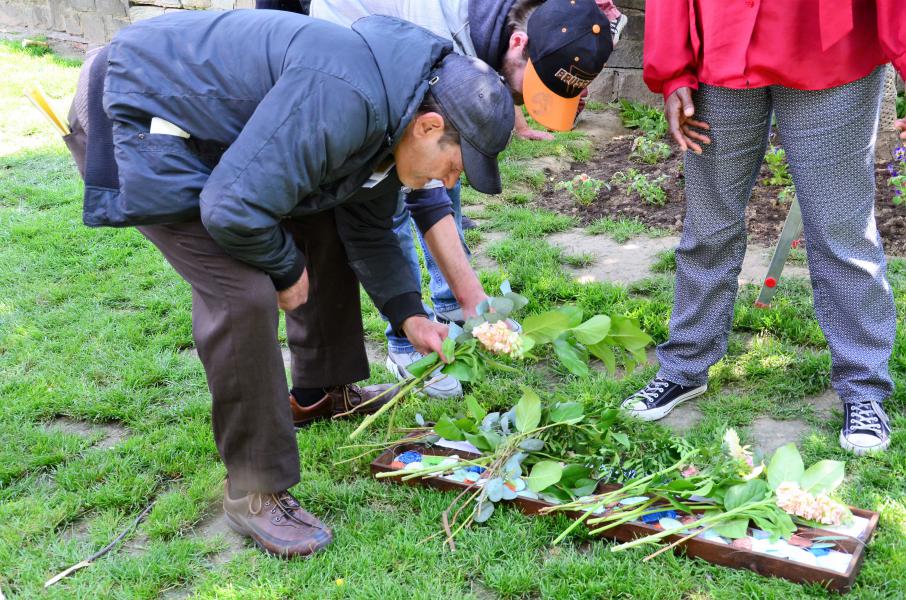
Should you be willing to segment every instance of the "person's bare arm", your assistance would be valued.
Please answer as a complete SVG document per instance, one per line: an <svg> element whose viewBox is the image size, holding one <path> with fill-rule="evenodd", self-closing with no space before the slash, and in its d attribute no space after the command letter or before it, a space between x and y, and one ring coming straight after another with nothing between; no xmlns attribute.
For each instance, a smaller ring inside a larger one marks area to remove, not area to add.
<svg viewBox="0 0 906 600"><path fill-rule="evenodd" d="M515 107L515 132L518 137L522 139L535 140L553 140L554 136L548 132L536 130L530 127L520 107Z"/></svg>
<svg viewBox="0 0 906 600"><path fill-rule="evenodd" d="M437 263L450 286L466 317L475 315L477 305L487 298L478 278L470 264L461 243L457 229L452 215L448 215L433 225L428 231L423 234L432 256Z"/></svg>

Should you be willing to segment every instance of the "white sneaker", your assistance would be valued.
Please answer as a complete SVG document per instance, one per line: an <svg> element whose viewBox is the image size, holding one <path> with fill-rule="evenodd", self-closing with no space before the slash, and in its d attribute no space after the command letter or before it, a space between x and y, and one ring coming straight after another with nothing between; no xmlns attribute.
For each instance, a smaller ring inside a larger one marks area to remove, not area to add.
<svg viewBox="0 0 906 600"><path fill-rule="evenodd" d="M442 375L439 369L433 372L428 381L432 382L423 391L430 397L441 399L461 397L463 393L461 383L453 377ZM397 353L390 351L386 363L386 367L390 372L395 374L401 382L412 377L407 368L411 364L421 359L423 355L415 351L407 353Z"/></svg>
<svg viewBox="0 0 906 600"><path fill-rule="evenodd" d="M609 22L613 41L613 45L615 48L620 39L622 32L628 23L628 17L623 13L617 20Z"/></svg>

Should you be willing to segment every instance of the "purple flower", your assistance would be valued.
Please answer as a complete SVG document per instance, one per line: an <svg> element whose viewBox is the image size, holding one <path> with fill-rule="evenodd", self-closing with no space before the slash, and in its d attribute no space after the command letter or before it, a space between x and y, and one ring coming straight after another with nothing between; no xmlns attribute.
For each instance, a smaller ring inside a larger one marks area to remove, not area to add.
<svg viewBox="0 0 906 600"><path fill-rule="evenodd" d="M893 150L893 156L895 160L902 162L906 161L906 147L901 146Z"/></svg>
<svg viewBox="0 0 906 600"><path fill-rule="evenodd" d="M892 176L897 176L898 174L898 170L894 164L889 163L887 166L888 173Z"/></svg>

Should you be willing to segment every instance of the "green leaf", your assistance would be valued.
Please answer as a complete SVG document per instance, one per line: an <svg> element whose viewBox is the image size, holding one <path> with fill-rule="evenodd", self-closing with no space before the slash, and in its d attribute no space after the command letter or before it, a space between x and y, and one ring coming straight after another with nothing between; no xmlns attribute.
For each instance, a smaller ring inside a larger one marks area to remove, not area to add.
<svg viewBox="0 0 906 600"><path fill-rule="evenodd" d="M514 306L513 311L514 312L518 311L525 307L529 302L529 300L523 296L516 293L510 292L508 293L504 293L504 297L512 301Z"/></svg>
<svg viewBox="0 0 906 600"><path fill-rule="evenodd" d="M482 421L487 414L487 412L474 397L470 395L465 398L465 403L469 414L474 420L479 422Z"/></svg>
<svg viewBox="0 0 906 600"><path fill-rule="evenodd" d="M489 303L490 309L494 312L493 317L499 320L503 320L507 319L514 309L515 305L513 301L504 297L495 297L490 299Z"/></svg>
<svg viewBox="0 0 906 600"><path fill-rule="evenodd" d="M579 480L588 478L590 469L587 467L577 464L570 464L563 468L563 469L559 483L566 488L572 488L576 483Z"/></svg>
<svg viewBox="0 0 906 600"><path fill-rule="evenodd" d="M609 342L605 339L596 344L588 345L587 348L589 352L600 360L601 360L610 375L613 376L616 371L616 361L614 353Z"/></svg>
<svg viewBox="0 0 906 600"><path fill-rule="evenodd" d="M581 308L573 305L565 305L556 310L567 315L568 319L568 327L571 328L578 326L582 322L583 316L583 312Z"/></svg>
<svg viewBox="0 0 906 600"><path fill-rule="evenodd" d="M456 344L454 339L449 336L445 338L442 344L442 352L448 360L453 360L455 355L455 348Z"/></svg>
<svg viewBox="0 0 906 600"><path fill-rule="evenodd" d="M631 443L627 434L622 432L615 432L610 432L611 437L624 447L628 449L630 447Z"/></svg>
<svg viewBox="0 0 906 600"><path fill-rule="evenodd" d="M624 316L613 316L611 319L611 328L607 339L629 351L643 349L653 342L653 339L639 328L635 321Z"/></svg>
<svg viewBox="0 0 906 600"><path fill-rule="evenodd" d="M482 316L474 316L466 320L463 327L466 333L471 334L474 328L486 322L486 319Z"/></svg>
<svg viewBox="0 0 906 600"><path fill-rule="evenodd" d="M584 408L582 404L577 402L561 402L554 405L550 410L550 421L553 423L565 423L574 424L580 422L584 417Z"/></svg>
<svg viewBox="0 0 906 600"><path fill-rule="evenodd" d="M512 289L510 281L507 279L502 282L499 289L502 294L505 295L509 293L512 293Z"/></svg>
<svg viewBox="0 0 906 600"><path fill-rule="evenodd" d="M472 433L465 433L465 439L472 444L479 450L483 452L492 452L495 448L491 442L486 436L487 432L474 434Z"/></svg>
<svg viewBox="0 0 906 600"><path fill-rule="evenodd" d="M569 322L569 318L565 313L558 311L551 311L527 317L522 323L524 336L533 338L536 343L544 343L549 342L558 337L570 327Z"/></svg>
<svg viewBox="0 0 906 600"><path fill-rule="evenodd" d="M759 479L752 479L742 484L738 484L731 487L726 491L723 504L726 510L733 510L747 504L760 501L764 499L768 492L767 486L763 480Z"/></svg>
<svg viewBox="0 0 906 600"><path fill-rule="evenodd" d="M841 484L844 478L844 463L839 461L823 460L812 465L809 469L805 471L801 479L801 488L813 494L817 494L834 490Z"/></svg>
<svg viewBox="0 0 906 600"><path fill-rule="evenodd" d="M468 363L462 360L455 360L454 362L444 365L441 370L441 373L445 375L450 376L460 381L470 382L479 379L479 370L475 367L470 366Z"/></svg>
<svg viewBox="0 0 906 600"><path fill-rule="evenodd" d="M494 504L489 501L481 501L476 504L475 511L473 517L474 522L478 523L482 523L488 520L494 512Z"/></svg>
<svg viewBox="0 0 906 600"><path fill-rule="evenodd" d="M552 461L540 461L533 466L530 474L526 481L529 488L536 493L556 484L560 481L563 470L559 463Z"/></svg>
<svg viewBox="0 0 906 600"><path fill-rule="evenodd" d="M727 521L715 526L713 529L718 535L732 539L736 539L746 537L748 533L749 518L747 517Z"/></svg>
<svg viewBox="0 0 906 600"><path fill-rule="evenodd" d="M784 482L791 482L799 484L804 474L804 465L800 454L795 444L791 443L776 450L767 468L767 479L772 489L776 489Z"/></svg>
<svg viewBox="0 0 906 600"><path fill-rule="evenodd" d="M603 315L596 315L591 318L580 325L572 329L572 333L577 341L587 346L596 344L604 339L610 331L611 321L610 317Z"/></svg>
<svg viewBox="0 0 906 600"><path fill-rule="evenodd" d="M461 441L465 439L465 438L462 432L447 415L443 415L437 422L434 427L434 431L443 438L450 440Z"/></svg>
<svg viewBox="0 0 906 600"><path fill-rule="evenodd" d="M519 401L515 407L515 424L518 431L522 433L533 430L538 426L541 416L541 402L540 398L534 391L527 387L523 386L523 394Z"/></svg>
<svg viewBox="0 0 906 600"><path fill-rule="evenodd" d="M536 343L534 338L524 335L520 335L521 346L520 349L520 353L523 357L529 355L530 351L535 347Z"/></svg>
<svg viewBox="0 0 906 600"><path fill-rule="evenodd" d="M436 352L432 352L419 360L410 364L406 369L415 377L421 377L426 372L434 369L439 361L439 357Z"/></svg>
<svg viewBox="0 0 906 600"><path fill-rule="evenodd" d="M594 493L597 487L597 481L585 478L587 479L578 479L573 485L572 492L576 497L580 497L590 495Z"/></svg>
<svg viewBox="0 0 906 600"><path fill-rule="evenodd" d="M556 355L565 368L571 373L581 377L586 377L589 373L589 368L587 364L587 357L585 352L563 338L553 340L554 351Z"/></svg>

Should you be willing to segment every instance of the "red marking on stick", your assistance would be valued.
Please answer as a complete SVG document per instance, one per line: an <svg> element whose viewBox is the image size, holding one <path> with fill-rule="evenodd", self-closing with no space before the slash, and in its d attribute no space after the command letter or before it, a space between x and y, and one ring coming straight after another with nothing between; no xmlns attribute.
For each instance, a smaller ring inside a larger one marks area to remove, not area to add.
<svg viewBox="0 0 906 600"><path fill-rule="evenodd" d="M767 277L764 283L766 287L771 288L775 288L777 284L777 280L776 279L772 277Z"/></svg>

